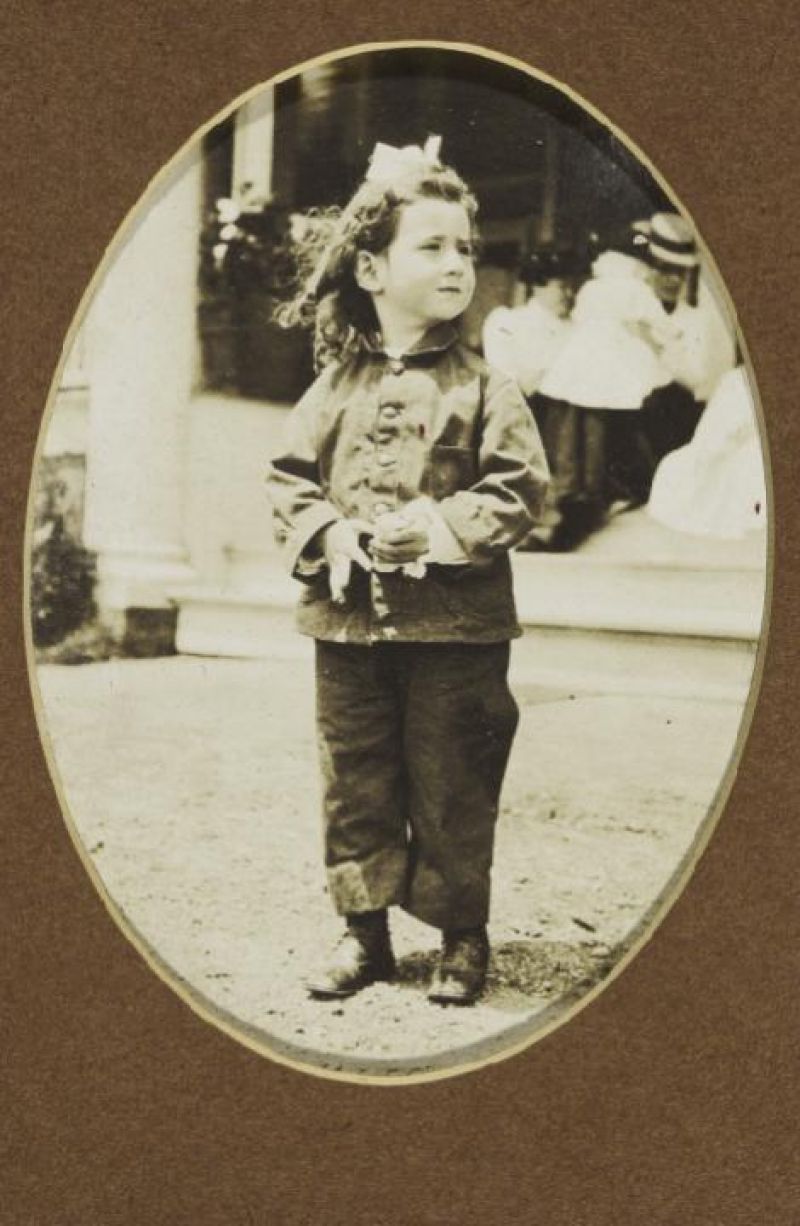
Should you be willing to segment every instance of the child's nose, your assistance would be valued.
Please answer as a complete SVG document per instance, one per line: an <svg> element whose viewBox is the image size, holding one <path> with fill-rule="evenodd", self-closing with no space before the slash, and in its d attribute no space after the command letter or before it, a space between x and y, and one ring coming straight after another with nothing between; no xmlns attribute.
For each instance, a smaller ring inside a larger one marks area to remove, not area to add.
<svg viewBox="0 0 800 1226"><path fill-rule="evenodd" d="M445 267L447 271L462 271L467 262L467 256L456 247L452 247L447 250L445 254Z"/></svg>

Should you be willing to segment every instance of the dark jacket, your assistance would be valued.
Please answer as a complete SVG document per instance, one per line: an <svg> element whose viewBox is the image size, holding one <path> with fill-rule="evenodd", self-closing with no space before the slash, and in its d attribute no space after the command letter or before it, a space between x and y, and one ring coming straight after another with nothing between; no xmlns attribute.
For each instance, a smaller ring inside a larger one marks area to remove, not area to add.
<svg viewBox="0 0 800 1226"><path fill-rule="evenodd" d="M400 360L365 342L352 358L326 368L291 413L283 452L269 466L268 488L275 512L276 536L285 549L290 572L305 583L298 612L298 629L314 637L341 642L412 641L498 642L520 634L514 605L508 550L528 533L539 513L548 476L542 444L530 412L516 384L460 344L451 325L439 325ZM313 542L319 531L342 516L370 521L386 511L399 509L422 494L432 498L470 562L457 566L429 565L422 579L399 572L367 574L354 565L345 605L331 602L326 569Z"/></svg>

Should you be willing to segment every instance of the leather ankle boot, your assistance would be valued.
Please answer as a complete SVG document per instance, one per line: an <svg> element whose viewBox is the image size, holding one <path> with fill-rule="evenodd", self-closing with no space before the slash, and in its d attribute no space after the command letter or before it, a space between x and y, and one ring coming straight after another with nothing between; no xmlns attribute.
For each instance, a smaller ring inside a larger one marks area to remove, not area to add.
<svg viewBox="0 0 800 1226"><path fill-rule="evenodd" d="M485 927L454 930L447 930L443 933L442 952L428 995L429 1000L442 1004L472 1005L484 990L489 961L489 943Z"/></svg>
<svg viewBox="0 0 800 1226"><path fill-rule="evenodd" d="M395 961L391 947L386 909L346 916L346 930L336 946L326 966L308 980L307 987L312 996L319 998L346 998L374 982L391 979L395 972Z"/></svg>

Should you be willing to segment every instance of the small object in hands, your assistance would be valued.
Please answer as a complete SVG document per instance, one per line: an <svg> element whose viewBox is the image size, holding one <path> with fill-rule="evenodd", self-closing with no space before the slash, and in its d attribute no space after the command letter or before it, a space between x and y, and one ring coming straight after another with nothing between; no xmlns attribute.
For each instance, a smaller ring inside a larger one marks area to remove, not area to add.
<svg viewBox="0 0 800 1226"><path fill-rule="evenodd" d="M375 982L390 980L394 976L396 967L389 934L387 911L380 910L347 915L347 928L337 945L327 965L307 981L307 988L313 997L321 999L340 999L348 997Z"/></svg>
<svg viewBox="0 0 800 1226"><path fill-rule="evenodd" d="M373 569L380 572L388 572L400 569L407 576L413 578L423 578L426 572L426 565L421 559L429 550L428 528L422 513L410 513L406 510L388 512L378 517L375 523L375 532L370 546L374 561Z"/></svg>

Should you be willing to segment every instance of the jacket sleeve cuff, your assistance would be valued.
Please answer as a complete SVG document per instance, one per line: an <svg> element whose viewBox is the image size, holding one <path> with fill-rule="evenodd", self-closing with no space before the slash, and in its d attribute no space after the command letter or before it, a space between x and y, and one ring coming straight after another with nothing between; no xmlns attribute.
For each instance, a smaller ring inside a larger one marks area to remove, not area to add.
<svg viewBox="0 0 800 1226"><path fill-rule="evenodd" d="M482 498L467 491L462 491L442 501L439 505L441 514L451 533L455 537L469 562L474 565L490 564L494 556L507 551L524 538L537 521L537 515L532 511L531 503L511 505L501 517L494 508L487 506Z"/></svg>
<svg viewBox="0 0 800 1226"><path fill-rule="evenodd" d="M340 519L341 515L331 503L322 500L308 507L296 517L291 531L287 536L284 543L284 555L285 565L292 577L302 581L308 581L314 578L324 569L326 564L320 553L319 557L309 550L309 546L314 537L325 528Z"/></svg>

